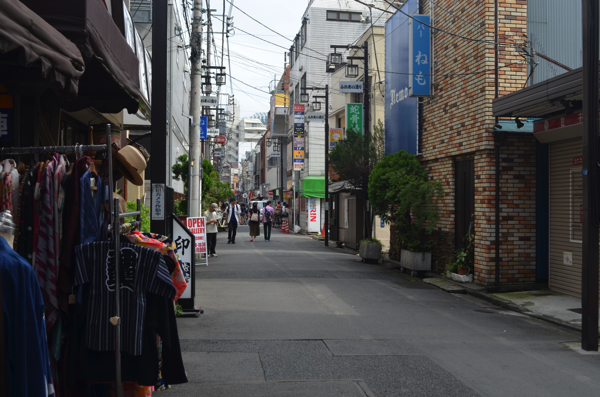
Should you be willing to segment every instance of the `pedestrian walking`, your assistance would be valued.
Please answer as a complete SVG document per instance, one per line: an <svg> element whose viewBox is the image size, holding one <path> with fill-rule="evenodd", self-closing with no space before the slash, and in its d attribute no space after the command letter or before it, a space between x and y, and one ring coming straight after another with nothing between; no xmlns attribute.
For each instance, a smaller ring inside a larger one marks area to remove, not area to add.
<svg viewBox="0 0 600 397"><path fill-rule="evenodd" d="M229 205L226 211L226 217L228 225L228 244L235 244L235 239L240 218L240 213L241 211L240 207L236 202L236 198L231 198L229 201Z"/></svg>
<svg viewBox="0 0 600 397"><path fill-rule="evenodd" d="M262 211L263 222L263 226L265 237L265 241L270 241L272 226L272 221L274 217L275 212L271 204L273 203L269 200L265 206Z"/></svg>
<svg viewBox="0 0 600 397"><path fill-rule="evenodd" d="M217 203L212 203L207 211L205 211L204 215L206 223L207 254L207 256L212 257L217 257L216 250L216 239L218 231L218 216L216 211L219 207Z"/></svg>
<svg viewBox="0 0 600 397"><path fill-rule="evenodd" d="M247 210L246 204L242 203L243 204L240 204L241 209L240 222L241 225L246 225L247 223L247 214L248 208Z"/></svg>
<svg viewBox="0 0 600 397"><path fill-rule="evenodd" d="M255 201L252 206L252 207L248 212L248 222L250 229L250 242L256 241L256 237L260 236L260 210L258 209L258 205Z"/></svg>

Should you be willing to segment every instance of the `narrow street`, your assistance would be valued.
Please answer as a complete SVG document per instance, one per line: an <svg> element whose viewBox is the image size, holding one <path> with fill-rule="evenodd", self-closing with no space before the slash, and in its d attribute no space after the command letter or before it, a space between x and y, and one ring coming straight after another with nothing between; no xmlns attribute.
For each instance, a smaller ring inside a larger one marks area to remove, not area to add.
<svg viewBox="0 0 600 397"><path fill-rule="evenodd" d="M452 295L379 265L362 263L358 257L336 248L325 248L322 243L301 235L286 235L274 229L271 242L249 242L248 226L241 226L235 245L228 245L226 233L218 233L217 258L211 258L209 267L197 266L196 302L206 312L198 318L180 318L178 322L182 350L190 384L176 386L166 393L175 396L308 396L597 396L600 389L600 355L580 355L563 344L580 339L576 332L494 306L466 295Z"/></svg>

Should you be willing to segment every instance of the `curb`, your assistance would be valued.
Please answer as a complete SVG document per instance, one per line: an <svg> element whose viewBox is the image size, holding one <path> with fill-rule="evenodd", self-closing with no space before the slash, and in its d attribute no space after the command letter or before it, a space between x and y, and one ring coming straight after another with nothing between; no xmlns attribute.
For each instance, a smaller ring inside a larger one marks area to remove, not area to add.
<svg viewBox="0 0 600 397"><path fill-rule="evenodd" d="M486 301L500 307L504 308L535 318L543 320L547 322L581 332L582 330L581 326L546 315L533 312L522 306L513 303L507 300L491 296L485 293L466 289L466 293L470 295Z"/></svg>

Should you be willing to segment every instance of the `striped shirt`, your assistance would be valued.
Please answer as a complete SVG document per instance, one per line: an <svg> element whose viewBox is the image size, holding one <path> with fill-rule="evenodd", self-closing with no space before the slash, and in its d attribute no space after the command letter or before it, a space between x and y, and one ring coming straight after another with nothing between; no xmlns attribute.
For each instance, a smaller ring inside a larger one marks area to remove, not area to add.
<svg viewBox="0 0 600 397"><path fill-rule="evenodd" d="M122 351L132 355L142 355L142 333L146 308L146 292L150 292L172 300L175 295L175 289L165 262L161 253L127 243L121 243L120 272ZM90 283L90 291L85 338L87 348L99 351L113 351L115 346L115 328L109 321L115 314L115 281L114 246L112 242L95 242L76 246L76 263L75 284L80 285Z"/></svg>

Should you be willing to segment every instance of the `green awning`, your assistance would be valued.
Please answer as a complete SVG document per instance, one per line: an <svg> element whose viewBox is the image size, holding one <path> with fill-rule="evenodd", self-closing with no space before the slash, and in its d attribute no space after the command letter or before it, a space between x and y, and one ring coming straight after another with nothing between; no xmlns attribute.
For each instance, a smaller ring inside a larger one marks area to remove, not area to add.
<svg viewBox="0 0 600 397"><path fill-rule="evenodd" d="M310 176L301 180L300 191L301 197L306 198L325 198L325 176Z"/></svg>

